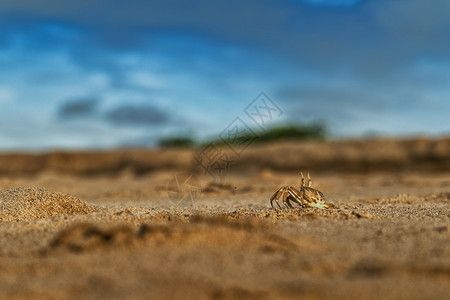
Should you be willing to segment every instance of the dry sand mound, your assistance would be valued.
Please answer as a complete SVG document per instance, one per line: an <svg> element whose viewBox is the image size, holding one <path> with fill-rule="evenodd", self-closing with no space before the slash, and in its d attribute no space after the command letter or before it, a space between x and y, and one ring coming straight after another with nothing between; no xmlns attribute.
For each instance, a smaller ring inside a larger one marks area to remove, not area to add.
<svg viewBox="0 0 450 300"><path fill-rule="evenodd" d="M93 212L93 208L89 206L84 202L72 196L57 192L53 192L40 188L16 188L0 191L0 222L17 222L44 218L57 215L64 215L85 214Z"/></svg>

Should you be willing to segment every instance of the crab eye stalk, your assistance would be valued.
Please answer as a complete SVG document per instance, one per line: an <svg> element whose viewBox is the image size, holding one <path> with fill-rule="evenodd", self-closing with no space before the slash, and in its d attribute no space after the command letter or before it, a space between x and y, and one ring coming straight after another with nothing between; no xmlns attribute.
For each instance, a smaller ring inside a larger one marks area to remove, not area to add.
<svg viewBox="0 0 450 300"><path fill-rule="evenodd" d="M302 173L303 172L300 172L301 178L300 184L300 188L301 188L305 186L305 182L304 177Z"/></svg>

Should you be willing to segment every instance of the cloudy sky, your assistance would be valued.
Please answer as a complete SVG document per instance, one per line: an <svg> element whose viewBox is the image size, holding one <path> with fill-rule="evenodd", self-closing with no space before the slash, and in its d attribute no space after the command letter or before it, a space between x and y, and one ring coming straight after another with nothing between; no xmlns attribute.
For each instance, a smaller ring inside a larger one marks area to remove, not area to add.
<svg viewBox="0 0 450 300"><path fill-rule="evenodd" d="M24 149L87 148L152 145L160 136L191 133L201 138L217 135L238 116L251 127L244 110L262 90L284 113L275 122L325 122L334 136L397 135L429 134L438 135L450 133L450 0L194 0L190 1L172 0L89 1L55 0L2 0L0 4L0 150Z"/></svg>

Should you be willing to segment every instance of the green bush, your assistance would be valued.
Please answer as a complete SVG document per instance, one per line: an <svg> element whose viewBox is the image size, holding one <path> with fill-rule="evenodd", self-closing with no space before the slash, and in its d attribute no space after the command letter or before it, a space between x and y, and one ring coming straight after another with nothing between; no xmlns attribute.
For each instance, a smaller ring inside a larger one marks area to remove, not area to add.
<svg viewBox="0 0 450 300"><path fill-rule="evenodd" d="M191 147L195 146L197 144L195 140L193 138L186 136L175 136L173 137L169 137L163 138L158 141L158 146L165 148L174 148Z"/></svg>
<svg viewBox="0 0 450 300"><path fill-rule="evenodd" d="M294 140L317 139L326 138L326 129L323 124L317 123L318 124L300 125L287 125L274 127L270 128L266 131L261 132L257 132L258 137L254 142L269 142L279 140Z"/></svg>
<svg viewBox="0 0 450 300"><path fill-rule="evenodd" d="M267 143L280 140L293 140L297 141L311 139L322 139L327 137L327 131L326 126L321 123L314 123L310 124L288 124L280 125L269 128L265 131L259 130L253 130L253 133L249 132L245 134L240 135L236 138L235 143L244 143L251 140L255 143ZM223 145L224 141L218 138L202 143L205 145L209 143L212 143L216 145ZM254 134L258 135L256 138Z"/></svg>
<svg viewBox="0 0 450 300"><path fill-rule="evenodd" d="M252 140L256 143L266 143L281 140L295 140L318 139L322 139L327 137L327 133L326 126L321 123L314 123L310 124L287 124L275 126L263 131L262 130L252 131L257 135L256 139L252 133L241 135L236 139L236 143L243 141ZM200 145L205 145L211 143L218 145L225 144L222 140L218 138L201 143L188 136L174 136L160 139L157 145L164 148L177 147L192 147Z"/></svg>

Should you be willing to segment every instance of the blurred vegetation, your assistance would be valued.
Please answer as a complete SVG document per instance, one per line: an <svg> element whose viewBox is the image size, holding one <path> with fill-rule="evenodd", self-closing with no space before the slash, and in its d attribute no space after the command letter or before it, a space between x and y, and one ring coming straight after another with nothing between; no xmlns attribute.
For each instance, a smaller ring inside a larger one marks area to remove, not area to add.
<svg viewBox="0 0 450 300"><path fill-rule="evenodd" d="M301 125L297 124L291 125L278 126L270 128L266 131L260 132L255 132L259 137L254 141L257 142L264 143L279 140L294 140L317 139L324 139L327 135L327 131L325 125L318 123L313 123L315 124Z"/></svg>
<svg viewBox="0 0 450 300"><path fill-rule="evenodd" d="M236 137L234 142L238 143L251 140L256 143L267 143L280 140L295 140L297 141L311 139L323 139L327 137L327 127L322 123L312 123L310 124L287 124L279 125L269 128L265 131L261 130L253 130L253 132L247 132ZM176 136L163 138L158 142L158 146L165 148L176 147L192 147L212 143L218 145L224 144L224 141L219 137L203 142L199 142L189 135L183 136Z"/></svg>
<svg viewBox="0 0 450 300"><path fill-rule="evenodd" d="M198 144L194 139L194 138L187 136L175 136L171 137L167 137L163 138L158 141L158 146L164 148L187 148L192 147Z"/></svg>

